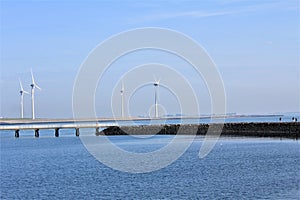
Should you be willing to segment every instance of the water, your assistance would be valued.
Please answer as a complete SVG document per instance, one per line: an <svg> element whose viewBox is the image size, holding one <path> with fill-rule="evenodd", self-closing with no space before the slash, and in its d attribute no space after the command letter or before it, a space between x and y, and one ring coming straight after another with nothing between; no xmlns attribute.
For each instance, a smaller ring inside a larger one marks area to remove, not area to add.
<svg viewBox="0 0 300 200"><path fill-rule="evenodd" d="M40 138L34 138L32 134L15 139L12 132L1 133L1 173L0 177L1 189L1 199L107 199L299 199L300 191L299 185L300 181L300 173L299 141L290 140L241 138L221 138L211 153L203 159L198 159L198 154L203 138L199 136L181 158L167 167L150 173L138 174L133 174L116 171L100 163L91 156L84 147L79 138L74 136L74 131L67 130L58 138L53 138L53 130L44 132ZM173 136L161 136L157 135L140 143L140 139L129 136L109 136L112 141L128 151L137 152L142 152L153 149L155 141L159 140L161 144L168 143ZM190 136L182 136L183 143L185 138Z"/></svg>

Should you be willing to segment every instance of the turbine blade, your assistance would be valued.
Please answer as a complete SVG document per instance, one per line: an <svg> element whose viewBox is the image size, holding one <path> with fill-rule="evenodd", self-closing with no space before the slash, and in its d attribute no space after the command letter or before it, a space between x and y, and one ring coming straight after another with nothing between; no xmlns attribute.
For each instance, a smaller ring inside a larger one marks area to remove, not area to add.
<svg viewBox="0 0 300 200"><path fill-rule="evenodd" d="M35 87L39 89L39 90L43 90L35 83L34 76L32 71L32 67L31 69L32 83L34 86Z"/></svg>
<svg viewBox="0 0 300 200"><path fill-rule="evenodd" d="M153 73L154 82L159 85L160 81L160 77L158 80L157 78Z"/></svg>
<svg viewBox="0 0 300 200"><path fill-rule="evenodd" d="M35 82L32 70L32 69L31 67L31 72L32 84L36 85L35 84Z"/></svg>
<svg viewBox="0 0 300 200"><path fill-rule="evenodd" d="M31 94L28 92L23 90L23 93L27 94Z"/></svg>
<svg viewBox="0 0 300 200"><path fill-rule="evenodd" d="M122 91L124 91L124 82L122 80Z"/></svg>
<svg viewBox="0 0 300 200"><path fill-rule="evenodd" d="M35 87L39 89L40 90L42 90L39 86L35 84Z"/></svg>
<svg viewBox="0 0 300 200"><path fill-rule="evenodd" d="M21 91L24 91L20 78L19 77L19 82Z"/></svg>
<svg viewBox="0 0 300 200"><path fill-rule="evenodd" d="M157 82L157 79L154 73L153 76L155 83Z"/></svg>

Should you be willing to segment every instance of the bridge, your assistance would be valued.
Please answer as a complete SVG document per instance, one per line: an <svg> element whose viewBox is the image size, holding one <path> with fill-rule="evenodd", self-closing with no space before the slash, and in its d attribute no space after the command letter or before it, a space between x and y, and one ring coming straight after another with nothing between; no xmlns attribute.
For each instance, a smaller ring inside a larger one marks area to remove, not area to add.
<svg viewBox="0 0 300 200"><path fill-rule="evenodd" d="M74 129L76 137L80 135L80 129L83 128L95 128L95 133L99 132L100 128L106 128L112 126L117 126L117 123L111 120L105 120L101 121L93 119L88 120L88 119L83 120L65 119L46 119L28 120L30 119L24 120L17 120L11 119L13 120L0 120L0 131L3 130L11 130L15 132L15 136L17 139L20 135L20 130L34 130L34 135L35 137L39 137L39 131L42 129L53 129L54 131L54 135L55 137L59 137L59 130L62 129Z"/></svg>

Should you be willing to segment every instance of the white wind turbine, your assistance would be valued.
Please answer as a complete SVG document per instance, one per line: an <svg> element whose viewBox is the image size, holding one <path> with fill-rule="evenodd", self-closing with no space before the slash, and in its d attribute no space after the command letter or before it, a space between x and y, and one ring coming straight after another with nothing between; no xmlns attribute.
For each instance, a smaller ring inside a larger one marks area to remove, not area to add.
<svg viewBox="0 0 300 200"><path fill-rule="evenodd" d="M158 118L158 89L160 80L156 80L155 76L154 79L155 80L154 84L153 84L155 88L155 118Z"/></svg>
<svg viewBox="0 0 300 200"><path fill-rule="evenodd" d="M21 116L19 117L24 118L24 103L23 105L24 101L24 96L22 95L27 94L28 94L30 93L24 90L20 79L19 80L20 88L20 92L19 90L21 99L20 104L20 110L21 108L20 112L21 110L20 115Z"/></svg>
<svg viewBox="0 0 300 200"><path fill-rule="evenodd" d="M122 80L122 87L120 91L121 99L121 117L124 118L124 84Z"/></svg>
<svg viewBox="0 0 300 200"><path fill-rule="evenodd" d="M30 86L31 86L31 95L32 111L32 119L35 119L35 110L34 97L35 87L39 89L40 91L41 89L35 82L32 70L31 68L31 72L32 82Z"/></svg>

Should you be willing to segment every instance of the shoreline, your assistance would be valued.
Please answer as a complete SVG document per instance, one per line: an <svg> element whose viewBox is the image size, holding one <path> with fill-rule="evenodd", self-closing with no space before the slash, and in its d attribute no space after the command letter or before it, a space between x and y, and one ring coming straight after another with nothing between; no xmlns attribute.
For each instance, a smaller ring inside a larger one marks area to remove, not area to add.
<svg viewBox="0 0 300 200"><path fill-rule="evenodd" d="M163 135L177 135L175 134L184 135L206 135L209 129L211 137L218 136L218 134L221 129L222 128L221 136L242 137L264 137L283 138L298 139L300 136L300 122L272 122L268 123L262 122L256 123L250 122L252 123L224 123L223 129L220 125L221 124L187 124L181 125L177 124L165 125L151 125L129 126L111 126L95 134L99 136L104 135L108 136L113 135L156 135L154 134Z"/></svg>

